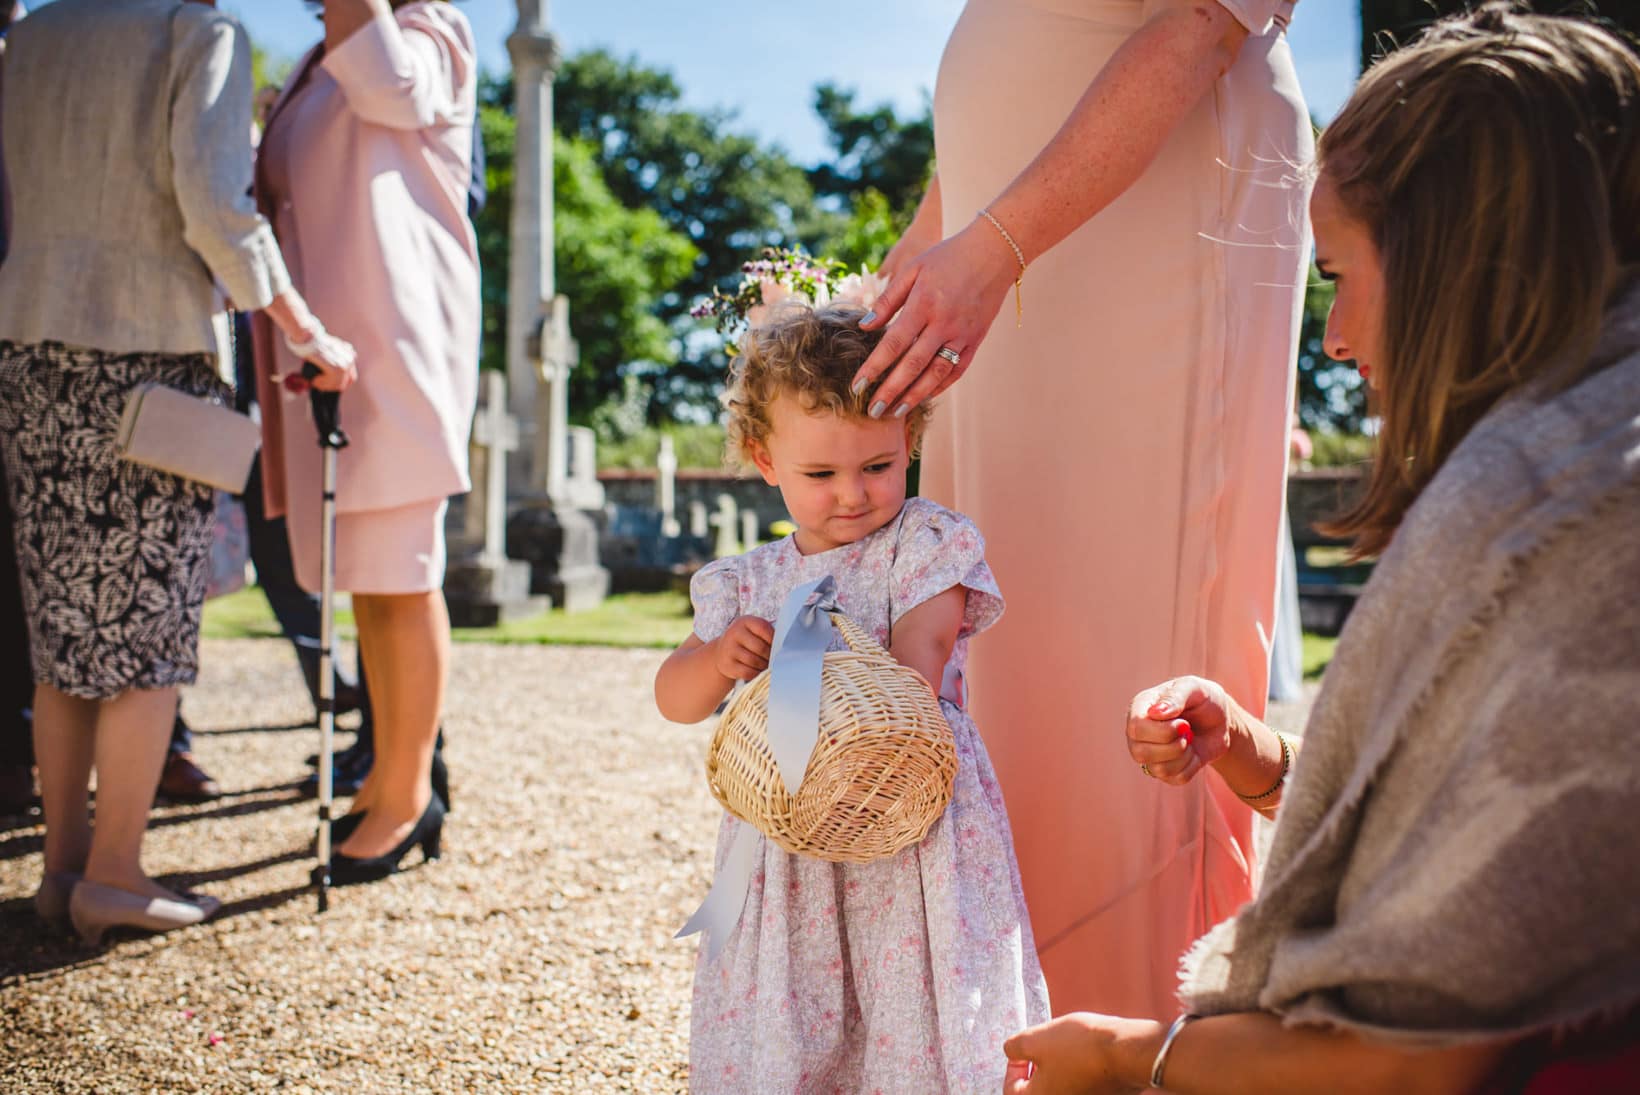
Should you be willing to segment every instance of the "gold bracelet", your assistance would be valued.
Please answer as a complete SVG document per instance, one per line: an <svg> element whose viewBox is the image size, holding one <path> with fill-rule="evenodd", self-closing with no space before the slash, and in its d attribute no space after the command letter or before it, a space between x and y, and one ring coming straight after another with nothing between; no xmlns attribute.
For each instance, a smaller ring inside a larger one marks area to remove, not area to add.
<svg viewBox="0 0 1640 1095"><path fill-rule="evenodd" d="M1022 309L1021 286L1026 264L1021 250L1011 235L988 209L982 209L979 214L992 224L1013 251L1019 266L1019 273L1014 282L1016 302L1016 328L1022 326Z"/></svg>
<svg viewBox="0 0 1640 1095"><path fill-rule="evenodd" d="M1278 731L1274 731L1282 748L1282 763L1281 770L1275 783L1266 791L1257 795L1246 795L1239 792L1235 792L1241 800L1251 805L1255 804L1276 794L1282 789L1291 767L1292 753L1289 743L1285 736Z"/></svg>

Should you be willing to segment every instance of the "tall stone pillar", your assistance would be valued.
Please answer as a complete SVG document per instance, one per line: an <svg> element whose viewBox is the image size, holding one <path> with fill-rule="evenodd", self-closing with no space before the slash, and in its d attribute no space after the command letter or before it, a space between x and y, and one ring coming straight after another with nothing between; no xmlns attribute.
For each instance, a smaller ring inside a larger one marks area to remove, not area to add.
<svg viewBox="0 0 1640 1095"><path fill-rule="evenodd" d="M600 564L599 529L595 515L577 508L568 473L568 382L578 354L569 332L568 301L556 294L554 265L552 83L559 58L557 43L547 28L547 0L518 0L519 23L507 42L514 68L516 134L509 287L507 361L509 380L508 405L521 427L519 448L511 459L513 505L507 523L506 554L531 564L530 589L569 611L597 607L609 590L609 573Z"/></svg>
<svg viewBox="0 0 1640 1095"><path fill-rule="evenodd" d="M521 445L509 458L509 477L514 493L541 495L549 493L548 471L554 447L566 444L564 436L552 437L552 381L542 375L542 333L550 329L555 288L554 269L552 83L561 54L556 40L547 29L547 0L518 0L519 22L506 43L512 61L517 129L510 234L511 251L507 335L508 408L521 427Z"/></svg>

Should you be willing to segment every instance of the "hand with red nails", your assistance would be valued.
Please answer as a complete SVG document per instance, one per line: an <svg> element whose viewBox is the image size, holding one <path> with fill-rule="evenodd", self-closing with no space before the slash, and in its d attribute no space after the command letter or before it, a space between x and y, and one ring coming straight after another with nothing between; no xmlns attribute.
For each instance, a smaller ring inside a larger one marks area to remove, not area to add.
<svg viewBox="0 0 1640 1095"><path fill-rule="evenodd" d="M1139 693L1129 706L1126 728L1128 751L1135 762L1147 768L1149 775L1173 786L1186 785L1206 766L1224 756L1231 748L1232 734L1249 716L1217 683L1193 676L1180 677Z"/></svg>
<svg viewBox="0 0 1640 1095"><path fill-rule="evenodd" d="M1162 1029L1158 1022L1081 1012L1063 1015L1014 1035L1003 1044L1009 1061L1003 1084L1003 1095L1114 1095L1144 1088Z"/></svg>

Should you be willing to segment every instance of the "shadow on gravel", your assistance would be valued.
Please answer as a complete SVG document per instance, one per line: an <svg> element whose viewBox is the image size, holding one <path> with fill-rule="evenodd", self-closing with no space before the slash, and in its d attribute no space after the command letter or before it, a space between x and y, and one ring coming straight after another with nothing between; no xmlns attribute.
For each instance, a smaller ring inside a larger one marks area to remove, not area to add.
<svg viewBox="0 0 1640 1095"><path fill-rule="evenodd" d="M316 731L317 725L315 721L310 720L292 724L258 725L239 727L206 728L192 727L191 731L194 737L211 737L271 733L280 733L302 731ZM337 726L338 732L345 732L345 727Z"/></svg>
<svg viewBox="0 0 1640 1095"><path fill-rule="evenodd" d="M157 806L155 811L163 811L150 816L149 829L162 828L200 820L242 817L273 809L302 804L312 800L300 795L301 780L294 780L286 783L225 795L206 806Z"/></svg>
<svg viewBox="0 0 1640 1095"><path fill-rule="evenodd" d="M245 863L201 871L170 872L157 878L161 884L173 889L189 890L250 874L285 864L314 858L305 848L292 850ZM217 914L217 919L232 914L232 910L244 902L223 905L223 910ZM258 897L245 900L252 901L262 900Z"/></svg>
<svg viewBox="0 0 1640 1095"><path fill-rule="evenodd" d="M35 913L31 894L0 903L0 987L7 987L30 976L88 966L107 961L142 960L150 951L137 955L108 955L108 945L95 949L85 946L70 932L58 930L42 922ZM157 879L169 888L186 890L312 858L305 850L295 850L249 862L207 871L169 873ZM258 894L224 904L211 922L278 907L317 893L311 884ZM107 944L135 937L133 933L109 933ZM152 936L155 946L163 946L165 936Z"/></svg>
<svg viewBox="0 0 1640 1095"><path fill-rule="evenodd" d="M9 827L12 834L0 839L0 860L13 859L32 854L41 852L43 848L43 830L39 814L33 817L17 819L18 824ZM32 831L18 832L19 828Z"/></svg>
<svg viewBox="0 0 1640 1095"><path fill-rule="evenodd" d="M300 793L301 779L227 795L207 806L175 806L158 804L150 818L149 829L157 829L208 819L223 819L253 815L264 811L313 803L313 798ZM0 861L41 852L43 845L42 815L37 811L26 815L0 816Z"/></svg>

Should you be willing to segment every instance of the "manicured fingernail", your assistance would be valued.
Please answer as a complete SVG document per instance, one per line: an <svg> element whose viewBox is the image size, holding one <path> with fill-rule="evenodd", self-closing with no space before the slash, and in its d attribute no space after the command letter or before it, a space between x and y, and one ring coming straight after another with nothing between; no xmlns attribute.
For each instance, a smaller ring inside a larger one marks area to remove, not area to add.
<svg viewBox="0 0 1640 1095"><path fill-rule="evenodd" d="M875 310L869 311L859 320L859 326L864 326L870 324L876 317Z"/></svg>
<svg viewBox="0 0 1640 1095"><path fill-rule="evenodd" d="M904 418L910 409L909 404L902 404L897 407L893 413L895 418Z"/></svg>
<svg viewBox="0 0 1640 1095"><path fill-rule="evenodd" d="M879 400L871 405L868 413L871 418L876 419L881 417L886 407L886 403Z"/></svg>
<svg viewBox="0 0 1640 1095"><path fill-rule="evenodd" d="M862 376L855 380L851 387L851 394L858 395L865 389L869 382L869 378Z"/></svg>
<svg viewBox="0 0 1640 1095"><path fill-rule="evenodd" d="M1149 707L1149 713L1153 718L1158 717L1164 717L1168 712L1172 710L1172 703L1168 700L1157 700Z"/></svg>
<svg viewBox="0 0 1640 1095"><path fill-rule="evenodd" d="M1193 743L1194 735L1193 730L1187 723L1179 728L1179 739L1187 748Z"/></svg>

